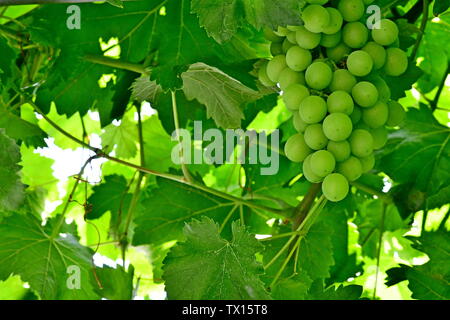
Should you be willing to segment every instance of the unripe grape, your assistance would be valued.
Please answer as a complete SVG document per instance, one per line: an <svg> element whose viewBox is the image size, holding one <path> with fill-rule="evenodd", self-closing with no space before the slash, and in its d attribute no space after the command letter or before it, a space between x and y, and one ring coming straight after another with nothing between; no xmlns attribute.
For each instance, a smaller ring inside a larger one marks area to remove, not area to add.
<svg viewBox="0 0 450 320"><path fill-rule="evenodd" d="M345 43L340 43L335 47L326 49L326 53L328 57L329 58L335 62L339 62L351 52L351 48L344 44Z"/></svg>
<svg viewBox="0 0 450 320"><path fill-rule="evenodd" d="M354 181L358 179L359 179L363 172L362 165L359 159L353 156L350 156L349 158L342 162L337 165L337 172L341 174L346 177L348 181Z"/></svg>
<svg viewBox="0 0 450 320"><path fill-rule="evenodd" d="M290 137L287 141L284 149L286 157L293 162L301 162L313 151L306 145L303 134L299 133L297 133Z"/></svg>
<svg viewBox="0 0 450 320"><path fill-rule="evenodd" d="M346 160L350 155L351 153L350 144L345 140L343 141L329 141L327 145L327 150L332 153L335 158L338 162Z"/></svg>
<svg viewBox="0 0 450 320"><path fill-rule="evenodd" d="M366 124L371 128L377 128L382 126L387 122L388 116L388 108L387 104L381 101L378 101L374 106L369 108L365 108L362 112L362 118L365 124Z"/></svg>
<svg viewBox="0 0 450 320"><path fill-rule="evenodd" d="M364 3L360 0L341 0L338 5L338 8L343 17L344 21L351 22L360 20L364 14L365 10L365 8Z"/></svg>
<svg viewBox="0 0 450 320"><path fill-rule="evenodd" d="M322 40L321 38L320 45L323 47L330 48L334 47L340 43L342 35L341 31L337 32L338 33L328 35L326 34L322 35Z"/></svg>
<svg viewBox="0 0 450 320"><path fill-rule="evenodd" d="M284 102L286 107L290 110L294 111L298 109L302 100L309 96L309 90L304 86L300 84L292 84L284 90L282 98Z"/></svg>
<svg viewBox="0 0 450 320"><path fill-rule="evenodd" d="M372 37L374 41L383 46L388 46L395 42L395 41L398 37L399 31L397 25L392 21L388 19L383 19L379 22L380 24L380 28L376 28L372 29Z"/></svg>
<svg viewBox="0 0 450 320"><path fill-rule="evenodd" d="M399 125L404 121L406 114L404 109L401 104L395 101L389 101L388 104L389 112L388 119L386 123L387 126L394 127Z"/></svg>
<svg viewBox="0 0 450 320"><path fill-rule="evenodd" d="M330 7L325 8L328 12L330 16L330 23L324 28L322 32L327 35L334 34L341 30L343 23L343 19L341 14L337 9Z"/></svg>
<svg viewBox="0 0 450 320"><path fill-rule="evenodd" d="M292 84L299 84L306 85L304 73L294 71L288 67L281 72L281 73L279 77L279 81L280 89L284 91L285 90Z"/></svg>
<svg viewBox="0 0 450 320"><path fill-rule="evenodd" d="M344 43L351 48L356 49L362 48L367 42L369 36L369 32L366 26L360 22L350 22L344 26L342 33L342 38Z"/></svg>
<svg viewBox="0 0 450 320"><path fill-rule="evenodd" d="M282 42L282 48L284 53L288 53L287 52L290 48L294 46L294 44L293 44L286 39Z"/></svg>
<svg viewBox="0 0 450 320"><path fill-rule="evenodd" d="M319 33L315 33L311 32L308 30L303 26L302 25L300 29L296 31L296 41L298 45L302 48L307 49L312 49L316 48L319 44L321 40L322 35Z"/></svg>
<svg viewBox="0 0 450 320"><path fill-rule="evenodd" d="M267 87L271 87L276 85L276 83L272 82L268 77L266 72L267 64L269 63L265 62L266 63L262 64L258 72L258 78L261 83L265 86Z"/></svg>
<svg viewBox="0 0 450 320"><path fill-rule="evenodd" d="M347 195L349 191L349 185L347 180L342 174L336 173L332 173L326 177L323 181L322 186L322 191L324 195L329 201L336 202L343 200Z"/></svg>
<svg viewBox="0 0 450 320"><path fill-rule="evenodd" d="M373 61L374 70L375 69L379 69L383 67L386 61L386 50L380 45L375 42L371 41L366 44L362 49L364 51L368 53L371 57Z"/></svg>
<svg viewBox="0 0 450 320"><path fill-rule="evenodd" d="M310 160L310 165L312 172L316 175L320 177L324 177L333 172L336 162L334 156L328 151L324 150L320 150L313 153Z"/></svg>
<svg viewBox="0 0 450 320"><path fill-rule="evenodd" d="M372 135L373 139L373 144L374 150L377 150L382 148L386 145L388 138L388 132L384 126L380 126L380 127L373 129L369 130Z"/></svg>
<svg viewBox="0 0 450 320"><path fill-rule="evenodd" d="M323 178L316 175L312 172L310 164L311 156L313 155L310 155L304 160L303 165L303 173L305 177L309 182L314 183L318 183L322 181L323 179Z"/></svg>
<svg viewBox="0 0 450 320"><path fill-rule="evenodd" d="M294 127L298 132L303 133L304 133L308 125L308 124L303 121L300 116L298 112L294 112L293 115L293 123Z"/></svg>
<svg viewBox="0 0 450 320"><path fill-rule="evenodd" d="M310 88L318 90L322 90L326 88L330 84L332 77L332 71L330 67L326 63L322 62L313 62L307 69L305 75L305 79L307 84Z"/></svg>
<svg viewBox="0 0 450 320"><path fill-rule="evenodd" d="M277 55L270 61L268 63L266 72L269 79L273 82L278 82L279 75L280 75L283 69L287 67L286 61L286 57L283 55Z"/></svg>
<svg viewBox="0 0 450 320"><path fill-rule="evenodd" d="M308 146L312 149L314 150L318 150L322 149L327 145L328 141L328 140L323 131L322 125L320 124L312 124L307 127L304 134L305 141Z"/></svg>
<svg viewBox="0 0 450 320"><path fill-rule="evenodd" d="M356 78L347 70L345 69L337 69L333 74L332 80L329 87L332 92L341 90L350 93L352 89L357 82Z"/></svg>
<svg viewBox="0 0 450 320"><path fill-rule="evenodd" d="M360 107L356 106L355 105L352 114L351 113L350 117L352 121L353 125L357 124L360 120L362 116L362 112Z"/></svg>
<svg viewBox="0 0 450 320"><path fill-rule="evenodd" d="M285 37L290 31L290 30L285 27L281 26L278 26L277 31L274 31L275 34L279 36Z"/></svg>
<svg viewBox="0 0 450 320"><path fill-rule="evenodd" d="M366 81L363 81L358 83L353 87L352 92L352 96L355 102L359 105L363 107L370 107L374 105L378 100L379 95L377 90L375 86L371 83Z"/></svg>
<svg viewBox="0 0 450 320"><path fill-rule="evenodd" d="M370 172L368 171L372 170L375 164L375 158L373 154L370 155L366 157L360 158L359 159L361 163L362 167L362 169L363 173Z"/></svg>
<svg viewBox="0 0 450 320"><path fill-rule="evenodd" d="M361 77L368 75L372 71L373 65L373 61L370 55L366 52L361 50L357 50L350 54L347 60L347 67L351 74Z"/></svg>
<svg viewBox="0 0 450 320"><path fill-rule="evenodd" d="M399 76L403 74L407 69L408 65L408 61L407 54L402 50L398 48L388 48L386 51L387 55L385 64L383 69L386 74L390 76Z"/></svg>
<svg viewBox="0 0 450 320"><path fill-rule="evenodd" d="M287 29L291 31L296 31L302 28L304 26L296 25L289 25L288 24Z"/></svg>
<svg viewBox="0 0 450 320"><path fill-rule="evenodd" d="M356 156L361 158L369 156L373 151L373 140L372 136L368 131L360 129L355 129L351 135L349 141L351 147L352 153Z"/></svg>
<svg viewBox="0 0 450 320"><path fill-rule="evenodd" d="M353 112L354 104L352 97L347 92L340 90L336 91L335 91L327 97L327 102L328 112L331 113L344 113L348 115L349 115Z"/></svg>
<svg viewBox="0 0 450 320"><path fill-rule="evenodd" d="M265 27L263 31L265 39L272 42L281 42L285 39L284 38L277 35L270 29Z"/></svg>
<svg viewBox="0 0 450 320"><path fill-rule="evenodd" d="M299 47L300 46L293 46L287 51L286 56L286 63L289 67L290 68L295 71L303 71L311 64L312 60L312 56L309 50L304 49Z"/></svg>
<svg viewBox="0 0 450 320"><path fill-rule="evenodd" d="M282 43L280 42L272 42L270 46L270 51L273 56L280 55L284 53L282 47Z"/></svg>
<svg viewBox="0 0 450 320"><path fill-rule="evenodd" d="M304 99L301 103L299 109L299 113L302 120L308 124L312 124L317 123L323 120L327 112L327 105L324 99L318 96L309 96Z"/></svg>
<svg viewBox="0 0 450 320"><path fill-rule="evenodd" d="M295 31L291 31L287 34L286 38L288 41L295 45L297 44L296 39L296 33Z"/></svg>
<svg viewBox="0 0 450 320"><path fill-rule="evenodd" d="M323 130L325 135L329 140L336 141L342 141L348 138L352 132L353 126L350 118L346 114L342 113L332 113L325 118L323 122Z"/></svg>
<svg viewBox="0 0 450 320"><path fill-rule="evenodd" d="M312 4L304 8L302 12L302 17L306 29L312 32L318 33L323 31L325 27L329 25L330 21L330 15L327 10L323 7L319 5Z"/></svg>

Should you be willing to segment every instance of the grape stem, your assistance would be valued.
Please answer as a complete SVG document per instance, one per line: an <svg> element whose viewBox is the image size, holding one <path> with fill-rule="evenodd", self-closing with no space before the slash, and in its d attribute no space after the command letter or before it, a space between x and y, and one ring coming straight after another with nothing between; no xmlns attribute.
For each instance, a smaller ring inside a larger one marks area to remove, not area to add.
<svg viewBox="0 0 450 320"><path fill-rule="evenodd" d="M311 207L314 202L314 200L319 192L321 187L321 184L312 184L303 199L299 204L294 210L293 219L293 227L292 225L293 230L296 230L301 223L303 222L307 215Z"/></svg>
<svg viewBox="0 0 450 320"><path fill-rule="evenodd" d="M450 71L450 65L449 65L446 70L442 80L439 86L435 96L433 100L430 103L431 110L435 111L434 110L438 107L439 100L445 86L446 80Z"/></svg>
<svg viewBox="0 0 450 320"><path fill-rule="evenodd" d="M423 0L423 15L419 33L417 37L416 42L411 55L412 60L415 61L420 45L424 35L428 20L429 4L429 0Z"/></svg>

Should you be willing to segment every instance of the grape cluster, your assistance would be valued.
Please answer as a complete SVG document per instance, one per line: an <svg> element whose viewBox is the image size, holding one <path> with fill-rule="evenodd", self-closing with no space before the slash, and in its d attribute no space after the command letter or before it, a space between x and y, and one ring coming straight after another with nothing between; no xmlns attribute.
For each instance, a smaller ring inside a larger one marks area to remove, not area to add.
<svg viewBox="0 0 450 320"><path fill-rule="evenodd" d="M391 92L382 76L399 76L406 71L408 64L407 54L399 48L398 28L395 22L388 19L380 20L378 28L369 29L364 22L365 8L374 0L345 0L335 1L321 0L306 0L307 4L302 11L302 25L282 27L278 27L277 31L265 30L265 36L271 43L272 60L263 62L258 72L259 81L264 85L271 87L278 85L282 92L282 98L286 107L293 113L293 123L298 133L290 137L285 146L285 154L293 162L303 162L303 173L307 180L313 183L322 182L322 192L329 201L339 201L345 198L349 191L349 181L353 181L374 167L374 151L383 147L387 140L387 126L393 127L399 125L404 117L404 109L399 103L390 99Z"/></svg>

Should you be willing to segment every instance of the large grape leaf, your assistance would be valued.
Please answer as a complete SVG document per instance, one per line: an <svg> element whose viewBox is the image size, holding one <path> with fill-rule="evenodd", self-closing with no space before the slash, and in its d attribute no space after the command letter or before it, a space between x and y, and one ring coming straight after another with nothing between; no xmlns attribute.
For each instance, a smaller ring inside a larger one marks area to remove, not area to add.
<svg viewBox="0 0 450 320"><path fill-rule="evenodd" d="M0 128L0 205L0 209L13 210L19 206L23 198L23 185L21 181L19 173L20 169L19 163L21 160L20 150L15 141L6 135L4 129Z"/></svg>
<svg viewBox="0 0 450 320"><path fill-rule="evenodd" d="M117 157L127 159L135 157L137 153L138 129L137 124L132 121L127 117L124 117L121 121L120 125L112 124L105 127L104 132L101 136L105 152L109 153L114 150Z"/></svg>
<svg viewBox="0 0 450 320"><path fill-rule="evenodd" d="M2 53L0 56L0 84L2 84L7 81L7 79L11 77L12 73L14 59L15 59L16 55L15 51L9 46L6 40L3 36L0 36L0 52Z"/></svg>
<svg viewBox="0 0 450 320"><path fill-rule="evenodd" d="M444 204L448 203L448 197L450 186L450 129L438 123L427 106L421 105L420 109L409 109L404 126L399 130L393 132L381 156L381 169L398 183L406 184L410 184L412 188L421 193L423 197L428 198L428 207L431 208L439 207Z"/></svg>
<svg viewBox="0 0 450 320"><path fill-rule="evenodd" d="M157 179L158 185L156 189L152 186L145 190L143 195L142 203L143 211L139 212L135 219L136 227L133 242L134 245L148 244L157 244L171 240L181 239L182 233L182 228L187 221L205 215L217 221L222 221L233 207L234 203L206 193L195 188L180 183L162 179Z"/></svg>
<svg viewBox="0 0 450 320"><path fill-rule="evenodd" d="M363 291L363 287L358 285L351 285L343 286L345 285L332 286L325 289L323 282L317 279L312 285L307 295L306 299L311 300L356 300L360 298Z"/></svg>
<svg viewBox="0 0 450 320"><path fill-rule="evenodd" d="M191 5L194 12L198 14L200 23L215 40L222 43L230 39L244 24L249 23L258 29L265 26L275 29L279 26L292 25L296 25L300 24L300 18L299 1L295 0L280 1L262 0L253 1L251 0L229 0L225 1L205 0L193 0Z"/></svg>
<svg viewBox="0 0 450 320"><path fill-rule="evenodd" d="M263 284L257 276L263 272L262 266L256 260L255 254L259 252L262 248L258 241L236 222L232 226L232 237L230 241L220 237L219 226L212 220L205 218L200 221L195 220L184 227L185 241L176 245L169 253L164 262L163 273L168 299L184 299L188 300L211 299L269 299L270 297L265 290Z"/></svg>
<svg viewBox="0 0 450 320"><path fill-rule="evenodd" d="M80 245L75 237L68 233L61 233L55 236L52 235L56 224L54 220L49 220L45 226L34 215L14 215L0 222L0 280L5 280L12 274L20 275L23 281L28 282L32 288L37 292L42 299L96 299L100 297L94 292L95 284L93 274L92 251ZM71 268L79 271L80 288L70 287ZM72 230L73 226L64 225L61 231Z"/></svg>
<svg viewBox="0 0 450 320"><path fill-rule="evenodd" d="M133 296L133 285L134 269L133 264L129 266L127 272L123 267L118 265L115 269L107 266L103 266L102 268L96 268L95 272L98 280L102 288L96 288L99 295L110 300L131 300Z"/></svg>
<svg viewBox="0 0 450 320"><path fill-rule="evenodd" d="M412 297L416 299L433 300L450 300L450 236L447 231L441 230L440 231L425 233L418 239L413 239L415 248L426 253L430 259L428 263L410 268L406 271L406 277L409 282L408 286L412 293Z"/></svg>

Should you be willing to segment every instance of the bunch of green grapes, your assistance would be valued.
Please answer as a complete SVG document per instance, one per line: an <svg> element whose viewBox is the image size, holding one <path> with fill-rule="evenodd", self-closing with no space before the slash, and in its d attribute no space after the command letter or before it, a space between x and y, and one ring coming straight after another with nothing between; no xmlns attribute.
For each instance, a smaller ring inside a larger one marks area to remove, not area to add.
<svg viewBox="0 0 450 320"><path fill-rule="evenodd" d="M399 48L398 28L395 22L388 19L380 20L378 28L369 29L366 25L364 19L366 8L374 0L342 0L330 3L326 0L306 0L307 4L302 10L302 25L279 27L277 31L265 30L265 36L271 43L272 59L263 63L258 73L260 82L268 87L279 86L284 104L293 114L293 123L298 133L290 137L285 146L285 154L291 161L303 163L303 173L307 180L313 183L322 183L322 192L329 201L339 201L345 198L349 191L349 182L354 181L374 167L374 150L380 149L387 143L387 127L395 127L403 121L404 109L399 103L390 99L390 89L382 77L386 76L399 76L405 72L408 66L407 54Z"/></svg>

